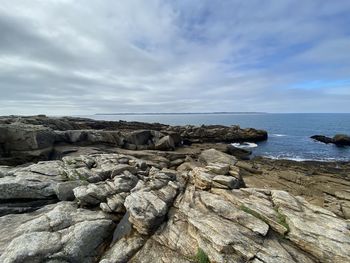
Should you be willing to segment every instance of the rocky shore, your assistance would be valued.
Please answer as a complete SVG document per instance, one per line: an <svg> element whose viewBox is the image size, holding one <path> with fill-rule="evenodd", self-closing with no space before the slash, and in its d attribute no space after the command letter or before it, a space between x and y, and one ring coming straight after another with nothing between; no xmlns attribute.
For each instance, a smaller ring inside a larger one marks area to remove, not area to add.
<svg viewBox="0 0 350 263"><path fill-rule="evenodd" d="M16 116L0 117L0 164L21 164L26 162L53 159L73 150L72 146L107 146L118 147L131 150L175 150L175 147L194 143L213 142L242 142L246 141L255 142L266 140L268 136L266 131L251 129L242 129L238 126L202 125L204 126L172 126L155 123L151 124L147 123L118 121L119 122L103 121L98 121L89 119L68 117L58 118L50 118L39 115L40 116L20 117Z"/></svg>
<svg viewBox="0 0 350 263"><path fill-rule="evenodd" d="M0 262L49 262L53 263L86 262L114 263L119 262L252 262L256 263L267 262L350 262L350 163L336 163L297 162L259 158L240 160L241 152L235 158L236 150L227 148L227 142L255 142L267 139L267 132L253 129L242 129L237 126L172 126L131 122L108 122L77 118L49 118L44 116L22 117L0 117Z"/></svg>
<svg viewBox="0 0 350 263"><path fill-rule="evenodd" d="M338 134L332 137L328 137L323 135L315 135L311 136L311 138L317 141L322 142L327 144L332 143L330 144L334 144L337 146L342 146L340 147L346 146L350 146L350 136L348 135L342 134Z"/></svg>

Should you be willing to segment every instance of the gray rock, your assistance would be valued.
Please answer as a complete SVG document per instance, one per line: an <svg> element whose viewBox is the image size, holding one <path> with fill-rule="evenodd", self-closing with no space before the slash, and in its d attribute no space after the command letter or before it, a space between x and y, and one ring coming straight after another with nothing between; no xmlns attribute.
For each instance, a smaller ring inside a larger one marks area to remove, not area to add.
<svg viewBox="0 0 350 263"><path fill-rule="evenodd" d="M62 202L58 204L46 206L41 209L29 214L9 215L0 217L0 224L2 227L0 230L0 262L9 263L22 262L95 262L95 258L101 253L101 249L112 232L114 225L111 218L100 212L79 209L72 203L66 202Z"/></svg>
<svg viewBox="0 0 350 263"><path fill-rule="evenodd" d="M128 143L136 145L136 146L141 145L146 145L151 141L153 136L151 131L149 130L137 130L139 131L134 131L127 134L125 134L125 138Z"/></svg>
<svg viewBox="0 0 350 263"><path fill-rule="evenodd" d="M34 173L26 172L18 172L13 176L6 176L0 179L0 200L28 199L34 200L37 199L50 199L54 198L56 194L54 190L56 183L57 185L58 180L52 179L47 176Z"/></svg>
<svg viewBox="0 0 350 263"><path fill-rule="evenodd" d="M74 194L73 189L81 185L81 182L77 181L68 181L66 182L58 183L55 188L55 192L59 200L64 201L73 201L75 198Z"/></svg>
<svg viewBox="0 0 350 263"><path fill-rule="evenodd" d="M212 173L209 166L209 170L206 166L205 168L201 167L196 167L192 170L191 174L193 178L194 184L197 188L204 190L208 190L212 188L213 187L231 189L235 189L244 186L244 182L242 178L241 177L237 178L230 175L219 175Z"/></svg>
<svg viewBox="0 0 350 263"><path fill-rule="evenodd" d="M139 183L133 190L130 195L126 197L124 205L129 213L129 220L133 227L135 229L141 234L147 235L157 228L162 222L167 212L178 192L179 186L172 181L174 171L160 171L154 170L152 173L151 180L146 183ZM159 176L155 175L159 172Z"/></svg>
<svg viewBox="0 0 350 263"><path fill-rule="evenodd" d="M121 239L111 247L103 257L100 263L116 263L129 262L129 259L144 245L146 240L140 235L135 235L130 237L126 238L125 237Z"/></svg>
<svg viewBox="0 0 350 263"><path fill-rule="evenodd" d="M168 135L163 137L158 141L156 142L155 147L156 150L174 150L175 148L175 144L173 138L170 136Z"/></svg>
<svg viewBox="0 0 350 263"><path fill-rule="evenodd" d="M95 206L106 202L107 198L119 193L125 192L129 192L137 183L138 179L136 176L125 170L123 174L115 176L113 180L108 180L94 184L82 185L73 189L74 195L78 201L79 204L83 206ZM108 207L102 205L104 211L108 211Z"/></svg>
<svg viewBox="0 0 350 263"><path fill-rule="evenodd" d="M24 151L42 149L52 147L56 136L54 132L50 129L42 126L32 125L27 125L19 123L13 123L11 124L0 124L0 143L5 145L5 152L11 153L13 151Z"/></svg>
<svg viewBox="0 0 350 263"><path fill-rule="evenodd" d="M219 151L214 149L210 149L202 151L199 157L200 161L201 161L207 164L212 163L223 163L231 165L235 165L236 161L237 162L236 158L232 156Z"/></svg>
<svg viewBox="0 0 350 263"><path fill-rule="evenodd" d="M220 175L225 175L229 172L230 168L230 164L224 163L208 163L210 164L206 166L206 169L213 173Z"/></svg>
<svg viewBox="0 0 350 263"><path fill-rule="evenodd" d="M230 189L234 189L236 184L237 184L237 179L233 177L229 176L220 175L216 175L212 180L213 181L212 184L214 187L225 188Z"/></svg>
<svg viewBox="0 0 350 263"><path fill-rule="evenodd" d="M89 145L100 144L121 145L122 143L122 139L120 133L115 131L92 130L68 130L64 131L56 131L57 136L61 139L58 141L61 141L73 144L80 144Z"/></svg>
<svg viewBox="0 0 350 263"><path fill-rule="evenodd" d="M288 192L273 190L271 193L273 203L278 207L278 212L284 216L286 222L289 226L288 238L299 247L305 251L326 262L346 262L350 260L350 230L349 223L342 219L341 219L331 212L322 208L307 203L304 199L291 196Z"/></svg>
<svg viewBox="0 0 350 263"><path fill-rule="evenodd" d="M130 173L135 174L137 173L137 168L133 166L131 166L127 164L119 164L115 166L112 171L111 176L112 177L116 177L114 176L122 174L125 171L129 171Z"/></svg>
<svg viewBox="0 0 350 263"><path fill-rule="evenodd" d="M84 185L77 187L73 189L74 195L80 205L85 206L94 206L98 205L102 202L105 202L107 197L112 195L116 193L117 189L112 181L108 181L104 182L100 182L102 183Z"/></svg>
<svg viewBox="0 0 350 263"><path fill-rule="evenodd" d="M7 157L3 162L0 158L0 163L10 164L14 164L23 163L45 159L43 160L47 160L49 156L52 151L56 136L53 130L42 126L34 125L28 125L20 123L12 123L10 124L0 124L0 157L6 156Z"/></svg>
<svg viewBox="0 0 350 263"><path fill-rule="evenodd" d="M239 159L247 160L252 153L252 151L246 149L238 148L232 145L233 144L228 144L226 148L226 153L227 153L236 157Z"/></svg>

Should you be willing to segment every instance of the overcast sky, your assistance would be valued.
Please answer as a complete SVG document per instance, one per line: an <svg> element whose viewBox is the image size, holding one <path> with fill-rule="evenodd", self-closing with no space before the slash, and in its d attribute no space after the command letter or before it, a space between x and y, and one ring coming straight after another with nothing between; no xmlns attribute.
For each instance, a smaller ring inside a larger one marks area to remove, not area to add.
<svg viewBox="0 0 350 263"><path fill-rule="evenodd" d="M0 115L17 114L90 114L105 112L193 112L226 111L303 112L350 112L350 0L327 1L323 0L296 1L292 0L242 0L238 1L212 0L103 0L0 0Z"/></svg>

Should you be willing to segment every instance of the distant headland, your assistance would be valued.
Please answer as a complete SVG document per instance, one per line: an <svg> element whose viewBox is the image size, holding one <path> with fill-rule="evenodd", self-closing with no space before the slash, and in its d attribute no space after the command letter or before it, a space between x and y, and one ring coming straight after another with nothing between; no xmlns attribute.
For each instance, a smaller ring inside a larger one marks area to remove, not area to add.
<svg viewBox="0 0 350 263"><path fill-rule="evenodd" d="M201 115L214 114L218 115L229 114L267 114L267 112L167 112L163 113L159 112L123 112L119 113L97 113L93 115Z"/></svg>

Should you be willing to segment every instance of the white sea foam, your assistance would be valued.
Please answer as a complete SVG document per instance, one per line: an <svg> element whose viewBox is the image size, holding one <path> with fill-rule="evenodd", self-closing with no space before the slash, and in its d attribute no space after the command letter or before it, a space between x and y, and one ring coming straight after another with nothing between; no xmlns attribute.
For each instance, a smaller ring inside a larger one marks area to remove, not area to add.
<svg viewBox="0 0 350 263"><path fill-rule="evenodd" d="M246 142L242 142L244 143L232 143L231 145L235 146L233 147L242 148L254 148L258 147L258 145L254 143Z"/></svg>
<svg viewBox="0 0 350 263"><path fill-rule="evenodd" d="M261 156L266 157L270 159L279 160L287 160L300 162L309 161L327 162L342 161L346 161L346 159L342 159L330 158L311 158L293 157L285 156L281 155L277 156L269 155L263 155Z"/></svg>
<svg viewBox="0 0 350 263"><path fill-rule="evenodd" d="M271 134L272 137L284 137L288 135L282 134Z"/></svg>

